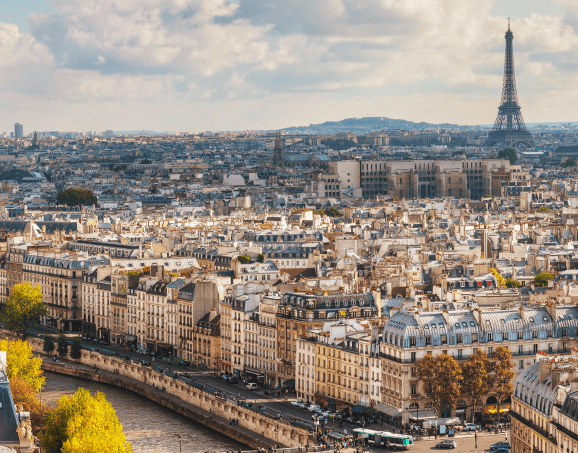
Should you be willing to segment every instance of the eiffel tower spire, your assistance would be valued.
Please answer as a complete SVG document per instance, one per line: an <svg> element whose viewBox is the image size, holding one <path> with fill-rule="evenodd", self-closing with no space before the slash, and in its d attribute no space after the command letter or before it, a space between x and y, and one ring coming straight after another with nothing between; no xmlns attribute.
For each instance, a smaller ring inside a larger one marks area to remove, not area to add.
<svg viewBox="0 0 578 453"><path fill-rule="evenodd" d="M533 140L532 136L527 129L522 116L517 96L514 67L513 42L513 34L510 28L510 21L508 18L508 29L505 35L506 44L503 85L502 95L497 117L493 128L488 137L487 144L492 144L500 142L504 142L507 146L511 146L517 143L524 143L529 146L533 144Z"/></svg>
<svg viewBox="0 0 578 453"><path fill-rule="evenodd" d="M284 161L283 150L281 142L281 135L279 131L278 131L275 138L274 145L273 162L273 166L277 168L284 168Z"/></svg>

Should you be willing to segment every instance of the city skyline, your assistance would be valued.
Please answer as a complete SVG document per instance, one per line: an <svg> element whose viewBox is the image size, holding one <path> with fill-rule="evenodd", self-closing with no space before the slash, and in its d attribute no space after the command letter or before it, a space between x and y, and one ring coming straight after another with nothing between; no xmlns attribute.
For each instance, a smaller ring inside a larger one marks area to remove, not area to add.
<svg viewBox="0 0 578 453"><path fill-rule="evenodd" d="M14 122L22 122L27 130L156 130L179 131L274 129L368 115L434 123L491 124L499 106L503 69L503 36L511 15L519 99L527 123L577 121L574 105L578 102L577 78L578 6L575 2L537 1L527 3L486 1L459 5L443 0L420 3L371 2L361 7L348 0L285 3L253 1L131 1L116 5L114 1L102 0L87 4L78 0L8 2L8 11L0 25L0 67L5 75L0 82L2 113L0 131L10 131Z"/></svg>

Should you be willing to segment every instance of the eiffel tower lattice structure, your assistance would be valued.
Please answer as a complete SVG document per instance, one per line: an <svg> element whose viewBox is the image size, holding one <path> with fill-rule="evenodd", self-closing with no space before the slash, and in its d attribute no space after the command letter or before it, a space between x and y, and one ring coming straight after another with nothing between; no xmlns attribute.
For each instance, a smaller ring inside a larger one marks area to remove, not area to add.
<svg viewBox="0 0 578 453"><path fill-rule="evenodd" d="M532 135L527 129L523 119L518 101L515 78L514 66L513 43L513 34L510 28L510 24L508 19L508 29L505 35L506 44L503 85L502 95L497 117L493 128L488 137L486 144L489 145L503 142L507 146L513 146L519 144L524 144L531 147L534 144Z"/></svg>

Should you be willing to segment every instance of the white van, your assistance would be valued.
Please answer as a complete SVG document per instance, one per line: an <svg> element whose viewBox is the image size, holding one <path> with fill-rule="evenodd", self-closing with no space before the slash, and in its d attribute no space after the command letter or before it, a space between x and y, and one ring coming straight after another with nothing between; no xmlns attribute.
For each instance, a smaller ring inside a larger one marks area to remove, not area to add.
<svg viewBox="0 0 578 453"><path fill-rule="evenodd" d="M258 389L258 385L255 383L247 383L246 385L246 389L251 390L256 390Z"/></svg>
<svg viewBox="0 0 578 453"><path fill-rule="evenodd" d="M311 404L308 408L308 411L313 412L320 412L321 410L320 406L318 405Z"/></svg>

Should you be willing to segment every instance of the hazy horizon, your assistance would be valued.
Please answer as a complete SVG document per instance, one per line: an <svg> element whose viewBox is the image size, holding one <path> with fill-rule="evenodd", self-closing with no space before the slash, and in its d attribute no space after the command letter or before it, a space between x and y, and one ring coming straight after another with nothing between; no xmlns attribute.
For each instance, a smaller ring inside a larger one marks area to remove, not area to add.
<svg viewBox="0 0 578 453"><path fill-rule="evenodd" d="M451 0L369 0L362 4L353 0L282 1L260 0L92 0L5 0L0 28L1 112L0 132L11 132L16 121L24 124L24 131L146 130L167 131L267 130L294 127L365 116L395 118L416 122L492 125L501 97L505 34L509 15L513 32L517 90L523 117L528 124L576 122L578 99L578 2L561 0L455 2Z"/></svg>

